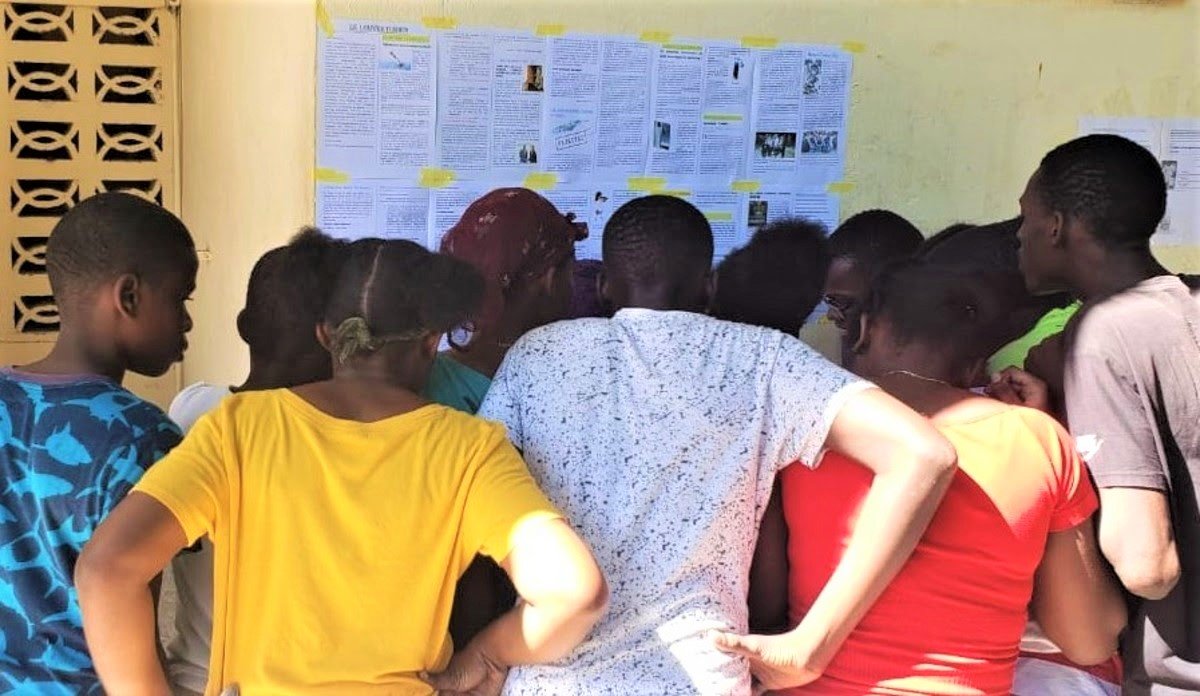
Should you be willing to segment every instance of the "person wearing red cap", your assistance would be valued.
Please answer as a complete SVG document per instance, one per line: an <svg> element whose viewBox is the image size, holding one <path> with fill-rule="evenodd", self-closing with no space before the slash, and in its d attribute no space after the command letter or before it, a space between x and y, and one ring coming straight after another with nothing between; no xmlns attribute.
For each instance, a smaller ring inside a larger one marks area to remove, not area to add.
<svg viewBox="0 0 1200 696"><path fill-rule="evenodd" d="M450 333L451 348L435 359L424 394L428 399L471 414L477 412L509 347L529 330L570 317L575 242L586 237L586 227L559 212L547 199L526 188L503 188L492 191L472 203L441 241L440 252L472 265L486 279L482 304L463 327ZM449 629L456 645L461 647L493 620L511 608L517 595L503 570L491 560L478 556L461 578L457 588Z"/></svg>
<svg viewBox="0 0 1200 696"><path fill-rule="evenodd" d="M441 354L435 362L426 392L428 398L470 413L477 411L507 351L526 331L570 317L575 242L587 237L586 226L559 212L547 199L528 189L501 188L484 195L469 206L457 224L441 240L440 251L474 266L485 277L486 287L483 305L463 328L450 334L451 349Z"/></svg>

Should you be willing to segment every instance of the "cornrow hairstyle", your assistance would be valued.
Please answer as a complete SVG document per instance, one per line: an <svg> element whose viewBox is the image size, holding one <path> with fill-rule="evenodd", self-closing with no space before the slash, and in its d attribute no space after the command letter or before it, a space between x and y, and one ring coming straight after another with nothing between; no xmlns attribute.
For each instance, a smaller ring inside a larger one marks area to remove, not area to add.
<svg viewBox="0 0 1200 696"><path fill-rule="evenodd" d="M443 334L462 323L479 306L484 290L484 281L480 274L469 265L445 255L434 253L415 243L401 240L364 239L351 243L347 248L335 289L325 310L325 323L335 330L331 347L336 361L345 362L354 356L372 353L389 343L421 340L431 335Z"/></svg>
<svg viewBox="0 0 1200 696"><path fill-rule="evenodd" d="M193 240L181 220L168 210L146 200L127 193L112 192L98 194L81 202L65 214L53 228L46 248L46 265L51 288L60 306L68 305L80 294L126 273L153 279L170 272L194 272L198 264Z"/></svg>
<svg viewBox="0 0 1200 696"><path fill-rule="evenodd" d="M900 344L916 342L936 350L960 366L988 357L1008 341L1005 318L997 296L996 278L990 276L934 264L923 260L910 258L887 265L875 276L864 311L876 319L886 321Z"/></svg>
<svg viewBox="0 0 1200 696"><path fill-rule="evenodd" d="M830 259L824 227L799 218L772 223L761 228L746 245L730 254L718 267L716 290L711 314L720 319L771 328L795 336L820 299Z"/></svg>
<svg viewBox="0 0 1200 696"><path fill-rule="evenodd" d="M857 213L846 220L833 232L829 239L830 254L835 258L846 258L858 265L869 278L887 263L914 253L924 240L920 230L905 218L894 212L887 210L876 209Z"/></svg>
<svg viewBox="0 0 1200 696"><path fill-rule="evenodd" d="M708 220L695 206L677 197L662 195L653 195L633 200L623 205L614 213L605 227L602 243L603 262L607 273L637 284L664 284L675 288L697 273L706 273L711 269L714 249L713 235Z"/></svg>
<svg viewBox="0 0 1200 696"><path fill-rule="evenodd" d="M265 360L282 360L322 350L315 336L314 327L325 318L325 306L333 292L348 243L330 237L313 227L304 227L287 245L270 250L258 260L251 272L247 290L246 305L238 320L239 333L255 356Z"/></svg>
<svg viewBox="0 0 1200 696"><path fill-rule="evenodd" d="M1084 222L1097 240L1111 249L1139 248L1146 245L1164 214L1166 205L1166 183L1160 163L1148 150L1130 140L1116 135L1100 134L1085 136L1058 146L1044 157L1034 181L1033 189L1050 209Z"/></svg>

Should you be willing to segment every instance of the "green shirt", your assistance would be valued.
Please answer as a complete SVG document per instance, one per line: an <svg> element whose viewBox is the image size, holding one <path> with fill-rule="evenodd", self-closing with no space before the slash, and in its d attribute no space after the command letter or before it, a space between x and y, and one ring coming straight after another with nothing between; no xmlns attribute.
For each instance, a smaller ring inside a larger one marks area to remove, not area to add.
<svg viewBox="0 0 1200 696"><path fill-rule="evenodd" d="M462 364L445 353L440 353L435 359L425 391L425 396L434 402L474 415L478 410L491 385L492 380L483 374Z"/></svg>
<svg viewBox="0 0 1200 696"><path fill-rule="evenodd" d="M1001 348L988 361L988 374L996 374L1009 367L1024 368L1026 359L1030 350L1049 338L1063 331L1069 321L1080 308L1081 303L1077 301L1067 306L1053 309L1042 316L1030 331Z"/></svg>

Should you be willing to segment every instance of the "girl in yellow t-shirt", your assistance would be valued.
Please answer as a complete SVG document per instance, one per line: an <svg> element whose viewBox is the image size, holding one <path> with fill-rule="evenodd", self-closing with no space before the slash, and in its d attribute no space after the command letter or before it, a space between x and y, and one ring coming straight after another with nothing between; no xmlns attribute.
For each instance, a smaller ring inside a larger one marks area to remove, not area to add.
<svg viewBox="0 0 1200 696"><path fill-rule="evenodd" d="M149 584L179 551L207 534L215 549L213 647L207 695L235 686L246 696L262 693L423 694L499 688L508 666L555 660L578 644L599 617L606 602L606 585L589 551L542 494L500 426L426 401L420 395L442 335L476 309L483 282L469 266L408 242L368 239L350 245L344 269L316 334L335 359L332 380L299 387L234 395L196 424L183 444L156 465L96 533L75 569L89 647L104 686L111 693L170 694L156 653L153 604ZM447 628L456 580L478 552L500 561L525 601L498 619L453 657Z"/></svg>

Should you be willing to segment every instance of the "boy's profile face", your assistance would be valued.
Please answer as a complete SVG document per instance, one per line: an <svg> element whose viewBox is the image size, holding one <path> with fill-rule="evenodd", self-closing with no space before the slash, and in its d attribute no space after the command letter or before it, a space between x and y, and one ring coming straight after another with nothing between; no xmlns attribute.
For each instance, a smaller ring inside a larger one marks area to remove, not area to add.
<svg viewBox="0 0 1200 696"><path fill-rule="evenodd" d="M118 339L125 355L128 369L139 374L154 377L164 374L172 364L180 361L187 346L186 333L192 329L192 321L185 304L195 288L196 266L194 260L191 264L143 279L139 279L134 290L136 297L133 311L124 315Z"/></svg>
<svg viewBox="0 0 1200 696"><path fill-rule="evenodd" d="M857 313L869 291L869 281L862 269L851 258L837 257L831 262L827 273L824 291L824 299L829 307L829 318L842 333L846 333L851 328L850 323L857 320Z"/></svg>

